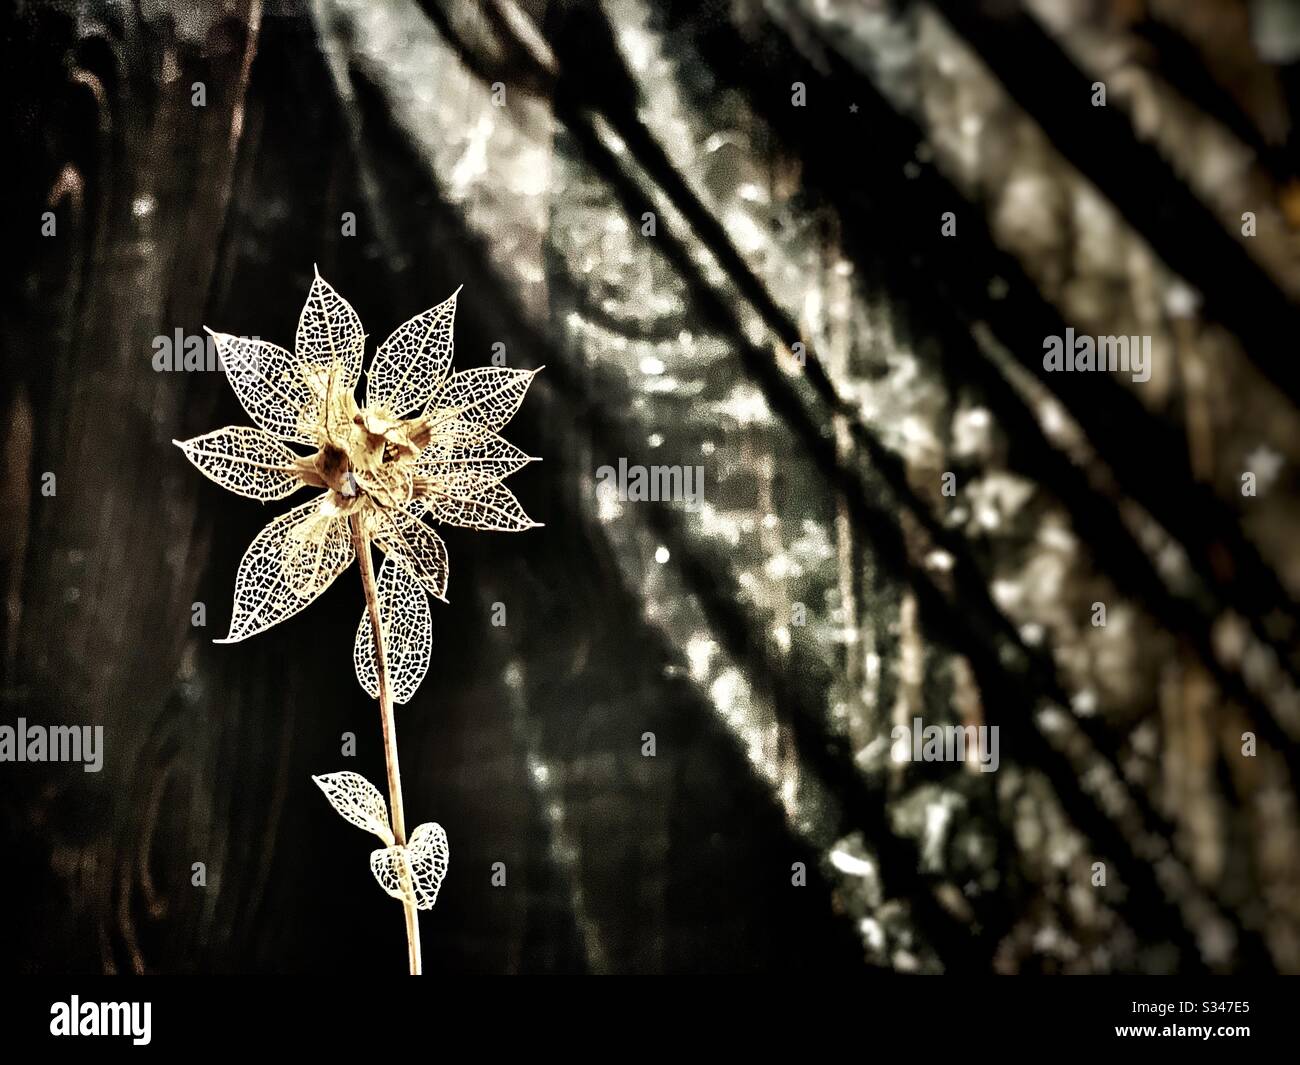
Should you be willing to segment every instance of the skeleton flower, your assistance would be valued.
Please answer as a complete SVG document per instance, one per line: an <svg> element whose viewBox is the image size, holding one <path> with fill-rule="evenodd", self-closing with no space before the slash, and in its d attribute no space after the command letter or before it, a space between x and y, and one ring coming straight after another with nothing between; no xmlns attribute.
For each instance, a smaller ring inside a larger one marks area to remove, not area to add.
<svg viewBox="0 0 1300 1065"><path fill-rule="evenodd" d="M533 459L497 434L518 410L535 372L487 366L451 374L456 294L398 327L378 349L368 371L361 407L354 393L362 369L365 335L356 312L317 272L299 320L293 354L271 343L212 332L229 381L256 426L229 426L177 444L202 473L231 491L263 502L282 499L305 487L319 490L312 498L275 518L252 541L238 568L230 632L219 643L239 642L291 617L318 597L355 559L355 542L376 544L385 556L376 581L393 698L404 703L413 695L428 668L433 633L427 595L446 601L448 551L430 522L483 530L519 531L536 526L501 481ZM353 653L359 679L372 697L379 697L374 638L368 614L363 613Z"/></svg>

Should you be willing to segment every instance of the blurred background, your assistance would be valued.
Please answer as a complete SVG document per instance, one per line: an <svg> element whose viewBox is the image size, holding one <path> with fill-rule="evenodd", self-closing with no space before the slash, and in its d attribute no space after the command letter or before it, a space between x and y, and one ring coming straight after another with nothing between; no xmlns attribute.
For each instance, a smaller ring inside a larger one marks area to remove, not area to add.
<svg viewBox="0 0 1300 1065"><path fill-rule="evenodd" d="M1289 0L980 0L976 2L419 0L25 1L5 11L1 68L9 150L1 337L3 721L104 726L105 768L0 764L0 965L9 972L402 972L401 912L371 881L368 840L330 811L309 775L349 768L383 781L378 715L350 665L362 590L351 572L303 614L246 643L222 647L239 556L273 512L204 481L169 441L248 420L220 372L156 372L154 339L213 328L290 345L314 264L357 309L374 342L460 285L456 365L546 366L506 435L543 461L510 481L541 530L513 536L449 530L450 606L435 605L431 675L397 717L408 818L448 829L451 869L423 930L427 972L879 971L1009 973L1300 972L1298 488L1300 10ZM1043 372L1043 339L1065 332L1152 336L1152 376ZM914 720L999 727L1000 766L891 760L889 730ZM703 505L621 501L594 473L618 462L704 467Z"/></svg>

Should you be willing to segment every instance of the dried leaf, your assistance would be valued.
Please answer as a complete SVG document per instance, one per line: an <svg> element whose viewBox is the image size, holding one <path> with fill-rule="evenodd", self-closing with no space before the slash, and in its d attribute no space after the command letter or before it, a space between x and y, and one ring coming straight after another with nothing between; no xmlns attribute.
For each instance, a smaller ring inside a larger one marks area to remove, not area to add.
<svg viewBox="0 0 1300 1065"><path fill-rule="evenodd" d="M454 418L491 430L501 429L518 410L532 380L538 371L521 370L498 367L479 367L453 374L434 395L429 403L428 410L443 415L449 420Z"/></svg>
<svg viewBox="0 0 1300 1065"><path fill-rule="evenodd" d="M426 822L416 828L406 846L391 846L373 851L371 855L371 869L376 879L387 894L400 900L413 902L419 910L427 910L433 907L449 865L449 847L446 833L440 825Z"/></svg>
<svg viewBox="0 0 1300 1065"><path fill-rule="evenodd" d="M438 432L416 461L416 472L446 486L447 492L456 486L462 496L476 488L489 486L502 480L534 460L520 449L491 430L465 422L456 420L438 427Z"/></svg>
<svg viewBox="0 0 1300 1065"><path fill-rule="evenodd" d="M315 430L320 423L324 391L320 382L298 358L281 347L264 341L246 339L208 330L217 346L227 378L236 394L254 422L273 436L315 446Z"/></svg>
<svg viewBox="0 0 1300 1065"><path fill-rule="evenodd" d="M377 576L376 585L391 693L396 703L405 704L412 697L428 670L432 640L432 620L426 591L412 574L389 555L384 559ZM363 610L354 645L354 662L358 679L365 691L373 698L379 698L378 676L372 624L368 610Z"/></svg>
<svg viewBox="0 0 1300 1065"><path fill-rule="evenodd" d="M285 498L304 485L293 469L299 456L277 439L263 430L249 426L230 426L184 441L173 441L199 470L216 483L237 494L265 502Z"/></svg>
<svg viewBox="0 0 1300 1065"><path fill-rule="evenodd" d="M310 367L324 367L333 372L338 368L342 369L341 379L333 380L333 389L351 394L359 377L364 353L364 330L356 311L320 275L317 271L301 314L295 340L295 351L300 364Z"/></svg>
<svg viewBox="0 0 1300 1065"><path fill-rule="evenodd" d="M453 357L453 329L458 291L442 303L410 319L397 328L379 348L367 373L366 402L367 407L381 407L398 416L423 408L447 376Z"/></svg>
<svg viewBox="0 0 1300 1065"><path fill-rule="evenodd" d="M428 513L435 522L461 527L489 531L520 531L541 526L527 516L519 502L510 490L498 483L461 492L455 483L441 491L436 488L424 500Z"/></svg>
<svg viewBox="0 0 1300 1065"><path fill-rule="evenodd" d="M236 643L267 629L300 611L329 586L351 563L354 553L346 519L321 514L321 503L328 497L322 494L274 519L255 537L241 560L236 580L233 615L229 634L215 643Z"/></svg>
<svg viewBox="0 0 1300 1065"><path fill-rule="evenodd" d="M395 843L389 824L387 806L381 793L367 780L356 772L345 771L319 776L313 775L312 779L321 789L335 810L346 820L358 827L375 834L391 848Z"/></svg>
<svg viewBox="0 0 1300 1065"><path fill-rule="evenodd" d="M408 572L431 595L445 602L449 567L446 547L437 533L408 508L400 507L375 512L372 536L374 542Z"/></svg>

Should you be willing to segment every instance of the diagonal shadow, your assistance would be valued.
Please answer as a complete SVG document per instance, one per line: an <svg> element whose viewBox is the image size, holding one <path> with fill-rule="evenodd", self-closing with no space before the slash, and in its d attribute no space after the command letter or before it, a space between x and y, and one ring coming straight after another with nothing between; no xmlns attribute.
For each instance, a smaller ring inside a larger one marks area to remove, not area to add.
<svg viewBox="0 0 1300 1065"><path fill-rule="evenodd" d="M1223 691L1261 723L1258 730L1284 754L1294 748L1266 705L1214 654L1212 628L1219 610L1172 593L1108 499L1099 495L1071 459L1051 445L1025 403L987 360L976 358L974 374L999 401L994 407L1008 414L1008 427L1024 431L1009 438L1033 445L1019 453L1039 484L1049 484L1065 501L1097 560L1173 633L1182 637ZM778 306L735 249L723 227L697 198L637 116L638 92L619 54L611 29L599 7L575 11L569 31L553 35L564 68L594 69L597 77L584 76L582 84L599 83L601 94L562 111L569 127L583 130L589 158L598 157L608 181L625 189L624 203L631 214L639 189L625 177L591 129L583 108L590 105L603 114L655 181L667 192L771 330L790 348L800 337L797 327ZM1065 699L1049 655L1026 648L1016 628L992 600L967 543L937 518L914 491L901 458L878 442L850 406L843 401L819 362L812 360L805 370L820 398L846 419L856 444L866 452L872 467L918 520L934 542L956 559L952 575L964 604L974 604L998 634L1031 660L1039 686ZM886 283L892 295L911 308L929 307L926 313L943 323L949 350L970 349L971 343L941 305L935 309L923 294L893 281ZM1105 735L1101 722L1083 726L1097 745L1116 758L1122 739ZM679 271L699 278L698 267L668 233L671 257ZM726 305L716 303L719 327L730 335L742 335L739 323ZM866 264L869 252L855 239L849 241L859 263ZM1290 762L1293 780L1300 781L1300 752ZM898 262L900 276L913 277L913 266ZM598 59L585 61L595 40ZM1233 604L1251 619L1247 604Z"/></svg>
<svg viewBox="0 0 1300 1065"><path fill-rule="evenodd" d="M1055 393L1089 434L1090 443L1107 462L1115 479L1185 546L1196 570L1250 621L1258 638L1278 652L1279 662L1295 677L1289 650L1300 638L1294 603L1214 493L1193 481L1180 435L1154 421L1132 394L1100 375L1076 375L1066 390L1044 373L1038 359L1024 353L1040 350L1043 336L1064 334L1064 321L1038 293L1017 262L995 246L979 211L930 166L909 179L888 166L846 167L840 148L844 131L819 111L799 116L771 86L783 86L793 68L822 99L848 98L839 84L850 84L883 159L909 159L925 136L913 123L897 114L868 81L832 56L830 76L816 74L787 49L779 52L776 71L736 59L744 43L727 28L711 24L701 30L701 48L716 72L749 95L750 102L805 161L805 181L826 192L841 212L846 242L860 267L869 267L868 250L891 264L886 273L912 278L909 300L927 325L952 317L965 331L949 329L947 337L969 350L971 325L990 322L1009 350ZM1213 655L1206 623L1189 629L1188 602L1171 594L1146 563L1127 572L1136 585L1151 594L1150 605L1201 654L1222 690L1254 712L1259 729L1288 759L1293 780L1300 781L1300 760L1294 744L1268 708ZM1080 487L1071 510L1124 554L1133 538L1106 518L1081 472L1049 446L1020 449L1015 461L1042 464L1043 483ZM1018 397L1013 401L996 371L972 359L969 367L1021 429L1030 430L1035 443L1045 441ZM938 225L916 227L915 217L939 219L940 211L957 207L963 222L962 253L954 255L952 241L941 236ZM995 301L987 292L988 279L996 275L1010 281L1008 298Z"/></svg>
<svg viewBox="0 0 1300 1065"><path fill-rule="evenodd" d="M980 971L992 947L979 944L934 898L931 885L919 870L919 859L913 842L893 834L883 800L858 773L842 739L829 731L814 707L790 678L748 657L749 625L732 600L725 606L731 613L723 631L733 638L722 641L739 661L753 662L755 687L772 692L779 717L792 729L802 768L821 782L844 805L843 831L861 830L880 856L882 882L890 896L909 899L919 927L954 971ZM455 208L444 203L425 167L394 128L377 90L368 84L362 71L352 70L357 101L365 116L365 143L374 156L400 159L400 172L407 185L401 196L404 203L428 202L437 213L437 229L448 237L439 249L439 257L454 256L466 283L487 297L482 300L508 335L527 336L538 360L548 366L544 379L562 395L580 397L581 414L601 446L628 453L630 442L620 442L613 424L597 405L581 399L583 393L568 370L565 356L547 337L539 335L509 287L492 266L482 240L469 232ZM661 532L676 559L686 559L690 552L678 528ZM702 602L714 601L721 592L706 588L696 588ZM642 634L647 644L663 644L664 635L658 632ZM697 563L685 579L709 573L709 567ZM392 170L382 176L391 187L399 181ZM677 651L664 647L664 653L671 658ZM414 248L401 249L414 256Z"/></svg>
<svg viewBox="0 0 1300 1065"><path fill-rule="evenodd" d="M870 540L873 531L887 525L897 542L879 552L891 558L897 572L910 574L913 585L920 585L922 607L941 614L954 633L952 644L963 647L982 640L985 631L979 622L972 624L966 602L958 609L949 605L930 579L912 568L892 516L877 508L862 511L866 498L855 475L841 466L833 450L803 410L795 394L766 353L751 346L741 346L740 353L746 367L758 381L774 411L782 414L806 445L815 462L833 473L832 482L849 496L850 508ZM555 107L583 149L589 163L610 183L630 217L637 218L645 200L642 193L619 169L591 127L577 115L561 80ZM661 250L686 282L705 318L727 335L743 335L730 309L702 279L682 246L671 237L664 241L661 233ZM1115 767L1113 750L1108 756L1107 744L1099 722L1075 721L1082 731L1089 736L1101 757ZM1006 677L1006 668L998 648L983 647L984 676ZM1133 801L1145 821L1164 824L1141 795L1134 795ZM449 39L471 70L477 64L474 57L454 35ZM1021 676L1012 682L1018 698L1022 698L1027 679L1032 687L1037 678ZM1047 694L1059 702L1068 703L1068 697L1058 684L1047 686ZM1074 811L1085 819L1091 800L1084 796ZM1032 703L1021 707L1032 727ZM1050 759L1055 757L1049 744L1043 746ZM1235 914L1228 918L1239 927Z"/></svg>
<svg viewBox="0 0 1300 1065"><path fill-rule="evenodd" d="M1054 778L1064 808L1086 834L1133 865L1132 893L1126 904L1140 907L1146 924L1153 922L1199 964L1199 956L1189 932L1179 919L1174 904L1163 895L1149 868L1134 855L1131 844L1074 778L1074 768L1032 728L1032 702L1026 702L1024 678L1008 677L994 649L985 647L961 612L952 609L925 575L916 573L908 560L906 547L891 515L868 502L856 474L840 465L832 444L807 417L785 385L770 358L752 348L741 353L755 364L752 368L776 413L791 423L815 462L830 471L833 484L844 493L855 519L884 561L915 584L921 606L935 632L953 636L953 645L976 644L968 655L991 704L1012 706L1022 722L1031 724L1023 740L1033 762L1056 765L1059 771ZM696 292L697 303L717 302L717 295L708 290ZM855 773L851 765L840 770L846 786ZM711 602L725 601L725 591L706 596ZM703 566L696 577L706 579L712 571ZM743 635L746 627L742 616L736 629ZM511 299L504 290L500 293L503 306ZM527 319L519 317L520 328L527 330Z"/></svg>
<svg viewBox="0 0 1300 1065"><path fill-rule="evenodd" d="M625 204L633 204L639 191L613 162L589 123L588 107L607 119L647 172L672 199L773 333L790 348L801 337L793 321L780 309L734 247L724 228L699 200L638 117L638 91L621 59L610 25L599 7L574 9L551 28L560 68L587 71L580 82L560 77L556 107L570 128L584 131L588 155L602 159L607 179L628 189ZM1010 437L1031 444L1018 461L1040 484L1052 484L1071 512L1081 533L1094 548L1093 557L1192 649L1221 689L1260 722L1258 729L1280 751L1292 749L1265 703L1214 655L1212 628L1221 609L1172 593L1110 502L1093 489L1083 471L1049 442L1023 400L994 367L981 357L974 360L974 372L995 402L993 406L1026 435ZM1014 625L993 603L966 541L939 521L912 488L901 459L877 441L850 405L843 401L822 366L813 359L804 369L820 398L835 412L844 415L855 441L900 500L908 506L934 542L957 560L952 575L965 603L975 603L1001 638L1016 645L1017 653L1032 657L1036 671L1050 677L1055 669L1047 656L1025 648ZM958 350L973 346L941 306L928 311L949 326L945 338ZM926 297L890 280L885 287L910 307L929 305ZM1095 742L1114 757L1122 739L1102 736L1103 725L1089 723ZM1257 620L1237 592L1241 583L1228 585L1229 601L1258 628ZM676 248L674 259L681 269L699 273L689 257ZM723 316L718 323L726 333L740 335L735 316ZM1300 684L1281 647L1274 644L1280 662ZM1291 762L1291 777L1300 782L1300 752ZM851 238L861 264L869 253ZM498 31L509 36L512 27L498 18ZM910 277L914 264L899 263L897 269ZM533 75L538 82L548 73L537 67ZM601 86L598 96L587 88L593 84ZM527 61L527 51L520 43L519 54Z"/></svg>
<svg viewBox="0 0 1300 1065"><path fill-rule="evenodd" d="M1222 226L1153 147L1138 140L1120 109L1091 106L1092 80L1019 3L990 3L985 0L930 0L950 26L970 45L1020 107L1030 114L1062 154L1113 203L1170 268L1198 287L1204 299L1204 312L1239 336L1247 354L1294 404L1300 404L1300 365L1277 340L1300 332L1298 310L1268 274Z"/></svg>
<svg viewBox="0 0 1300 1065"><path fill-rule="evenodd" d="M1254 120L1229 91L1221 86L1207 69L1196 48L1189 40L1167 23L1148 14L1129 31L1150 48L1142 57L1142 64L1151 70L1183 98L1227 130L1252 152L1261 166L1275 183L1282 184L1292 178L1296 162L1284 148L1269 141Z"/></svg>

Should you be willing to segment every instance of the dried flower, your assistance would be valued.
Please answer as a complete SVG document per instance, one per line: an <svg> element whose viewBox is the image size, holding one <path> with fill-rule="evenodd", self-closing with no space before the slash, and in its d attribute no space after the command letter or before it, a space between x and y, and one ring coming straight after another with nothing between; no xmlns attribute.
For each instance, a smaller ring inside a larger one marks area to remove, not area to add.
<svg viewBox="0 0 1300 1065"><path fill-rule="evenodd" d="M518 410L535 372L487 366L451 374L456 295L402 324L379 348L367 373L363 407L353 396L362 365L365 335L355 310L317 274L300 317L294 354L268 342L212 333L232 387L257 426L230 426L177 444L204 474L232 492L263 501L283 499L305 486L325 491L271 521L250 545L239 566L230 631L219 643L240 642L298 613L324 591L355 559L348 519L357 516L364 536L385 552L378 583L396 702L408 701L428 668L431 625L426 594L445 601L449 565L445 543L428 522L483 530L520 531L537 526L502 481L533 459L497 434ZM354 655L359 680L372 696L377 696L373 647L368 617L363 615ZM291 443L315 449L309 456L294 452Z"/></svg>
<svg viewBox="0 0 1300 1065"><path fill-rule="evenodd" d="M230 632L219 643L239 642L293 616L317 597L358 557L366 603L353 648L358 681L380 705L392 820L378 790L355 772L313 777L339 814L385 842L370 858L379 885L405 905L410 972L421 972L417 910L432 907L449 863L448 841L440 825L425 822L406 838L392 702L408 702L428 671L433 636L427 595L444 601L449 573L446 547L429 522L479 529L517 531L536 527L502 481L533 459L496 434L517 411L536 372L487 367L451 374L456 295L402 324L378 349L367 374L363 407L353 395L362 368L365 334L354 310L317 272L299 321L293 354L273 344L212 332L230 383L257 427L231 426L176 444L205 475L233 492L263 501L283 499L304 486L323 490L313 498L272 520L251 543L239 566ZM369 553L372 541L386 555L376 578ZM313 449L307 456L290 444Z"/></svg>

